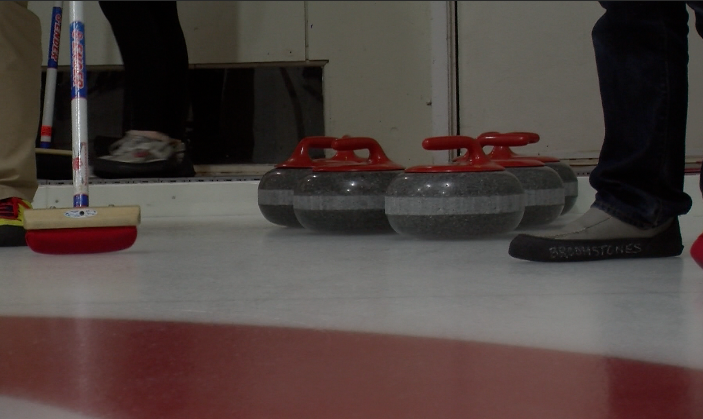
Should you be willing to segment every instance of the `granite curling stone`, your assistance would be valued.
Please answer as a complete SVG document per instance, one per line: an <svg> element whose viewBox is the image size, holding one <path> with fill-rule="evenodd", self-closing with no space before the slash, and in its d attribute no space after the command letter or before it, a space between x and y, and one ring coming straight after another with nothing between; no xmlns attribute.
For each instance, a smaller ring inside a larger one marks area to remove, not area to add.
<svg viewBox="0 0 703 419"><path fill-rule="evenodd" d="M517 158L498 159L489 152L488 157L495 162L517 177L525 191L526 198L524 215L518 227L526 228L548 224L555 220L561 214L565 204L565 198L564 185L560 177L554 170L537 160ZM530 143L525 135L515 134L509 134L486 133L479 136L478 141L482 146L518 146Z"/></svg>
<svg viewBox="0 0 703 419"><path fill-rule="evenodd" d="M293 208L293 192L296 185L306 176L312 173L313 167L329 164L340 164L352 162L360 162L366 160L356 155L353 151L339 151L332 158L311 159L309 149L330 149L332 144L336 137L320 136L302 138L288 160L275 166L275 168L263 175L258 186L258 206L263 216L271 223L288 227L302 227L296 218Z"/></svg>
<svg viewBox="0 0 703 419"><path fill-rule="evenodd" d="M378 143L374 139L366 137L336 139L332 144L332 148L339 151L349 151L365 149L369 150L369 157L365 162L342 165L313 167L311 174L305 177L295 188L293 199L294 212L301 225L307 229L323 232L362 233L393 232L384 211L384 199L386 190L391 181L402 172L403 167L389 160Z"/></svg>
<svg viewBox="0 0 703 419"><path fill-rule="evenodd" d="M533 158L543 162L546 166L551 168L559 174L564 184L565 194L565 205L562 214L564 214L571 210L574 206L578 197L578 179L575 172L569 164L562 161L555 157L547 156L523 156L526 158ZM526 133L531 135L528 137L531 143L536 143L541 139L537 133Z"/></svg>
<svg viewBox="0 0 703 419"><path fill-rule="evenodd" d="M448 165L418 166L408 168L389 185L386 195L386 214L393 229L398 233L423 238L454 239L478 237L512 231L519 225L525 210L525 194L519 180L501 166L491 162L475 139L464 136L429 137L421 144L425 150L448 150L466 148L468 152Z"/></svg>
<svg viewBox="0 0 703 419"><path fill-rule="evenodd" d="M555 157L534 155L522 155L513 153L508 147L500 147L506 150L500 150L501 155L509 156L508 158L524 158L537 160L543 162L548 167L552 168L561 178L564 185L565 197L565 204L561 214L565 214L573 208L578 197L578 179L574 171L569 164L562 161ZM538 142L540 138L539 134L526 132L508 133L512 134L526 135L530 144ZM492 134L501 134L497 133L486 133L481 135Z"/></svg>

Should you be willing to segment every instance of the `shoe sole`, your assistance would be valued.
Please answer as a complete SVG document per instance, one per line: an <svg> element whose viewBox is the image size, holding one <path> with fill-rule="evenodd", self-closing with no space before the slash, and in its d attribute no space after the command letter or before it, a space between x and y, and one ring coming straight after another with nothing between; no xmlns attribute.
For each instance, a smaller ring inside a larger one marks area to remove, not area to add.
<svg viewBox="0 0 703 419"><path fill-rule="evenodd" d="M537 237L524 234L518 235L510 242L509 252L510 256L524 260L540 262L568 262L639 258L654 258L679 256L682 252L683 248L678 219L676 219L669 228L657 235L650 238L632 238L597 240L563 240Z"/></svg>
<svg viewBox="0 0 703 419"><path fill-rule="evenodd" d="M25 246L27 245L25 236L26 232L24 228L19 226L3 225L0 228L0 247L14 247Z"/></svg>

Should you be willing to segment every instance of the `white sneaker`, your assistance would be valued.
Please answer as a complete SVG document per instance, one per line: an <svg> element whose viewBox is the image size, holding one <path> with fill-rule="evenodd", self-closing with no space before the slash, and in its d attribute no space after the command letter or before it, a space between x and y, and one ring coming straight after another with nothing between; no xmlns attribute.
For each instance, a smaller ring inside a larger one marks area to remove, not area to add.
<svg viewBox="0 0 703 419"><path fill-rule="evenodd" d="M187 177L194 175L193 166L186 154L186 146L182 141L173 139L166 136L162 139L156 139L141 135L129 130L124 137L110 146L108 155L96 158L93 164L93 171L96 176L107 178L132 177L170 177L174 176Z"/></svg>
<svg viewBox="0 0 703 419"><path fill-rule="evenodd" d="M521 234L515 237L510 243L509 254L515 258L533 261L553 262L574 261L585 261L624 258L646 258L679 256L683 249L678 218L673 219L656 228L642 229L624 222L596 208L591 208L583 216L554 232L533 235Z"/></svg>

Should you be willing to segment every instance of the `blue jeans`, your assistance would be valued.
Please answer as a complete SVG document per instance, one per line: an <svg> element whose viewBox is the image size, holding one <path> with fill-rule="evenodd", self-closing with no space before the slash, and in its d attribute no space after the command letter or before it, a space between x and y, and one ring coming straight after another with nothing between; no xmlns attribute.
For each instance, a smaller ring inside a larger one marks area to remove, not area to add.
<svg viewBox="0 0 703 419"><path fill-rule="evenodd" d="M703 2L645 2L599 2L607 10L594 26L592 33L605 125L605 136L598 164L590 176L590 183L597 192L594 206L624 221L643 228L655 227L690 210L692 203L691 199L683 190L688 93L688 17L686 3L694 10L696 17L696 30L703 37Z"/></svg>

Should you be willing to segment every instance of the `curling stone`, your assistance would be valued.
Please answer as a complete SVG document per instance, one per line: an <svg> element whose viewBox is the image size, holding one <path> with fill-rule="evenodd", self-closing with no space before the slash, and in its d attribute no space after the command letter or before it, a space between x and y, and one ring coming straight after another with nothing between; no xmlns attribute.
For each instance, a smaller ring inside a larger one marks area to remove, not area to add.
<svg viewBox="0 0 703 419"><path fill-rule="evenodd" d="M366 137L336 139L332 144L332 148L339 151L348 151L366 149L370 152L366 162L340 165L329 165L313 167L311 174L298 183L294 191L293 204L295 214L301 225L314 231L357 233L382 232L393 232L384 211L385 192L392 180L402 172L403 167L389 160L378 143L374 139Z"/></svg>
<svg viewBox="0 0 703 419"><path fill-rule="evenodd" d="M298 144L289 159L275 166L275 168L263 175L258 187L258 204L261 212L266 219L275 224L290 227L302 227L295 216L293 208L293 192L295 185L312 172L313 167L329 164L340 164L352 162L360 162L366 160L349 151L339 151L333 157L325 159L310 159L309 149L329 149L336 137L316 136L303 138Z"/></svg>
<svg viewBox="0 0 703 419"><path fill-rule="evenodd" d="M522 219L525 208L525 193L517 177L489 159L484 153L479 143L474 138L463 136L429 137L421 144L425 150L448 150L466 148L468 152L448 165L418 166L408 168L389 185L386 195L386 214L393 229L398 233L425 238L468 238L508 232L516 228Z"/></svg>
<svg viewBox="0 0 703 419"><path fill-rule="evenodd" d="M560 177L554 170L537 160L522 158L515 158L499 159L489 153L488 157L496 163L502 166L517 177L525 191L526 198L524 214L519 226L523 228L547 224L555 220L562 212L565 203L564 186ZM511 135L505 134L485 133L477 139L482 146L519 146L528 144L529 140L523 135L517 134Z"/></svg>
<svg viewBox="0 0 703 419"><path fill-rule="evenodd" d="M565 204L561 214L564 214L572 209L578 197L578 180L574 171L571 166L555 157L548 156L528 155L521 155L513 153L508 147L500 147L504 150L498 151L500 157L496 153L496 158L524 158L537 160L543 162L546 166L551 168L558 173L564 183L565 199ZM514 132L509 134L525 135L530 144L538 142L540 138L538 134L526 132ZM492 134L499 134L497 133L486 133L481 135ZM493 152L497 152L495 147Z"/></svg>

